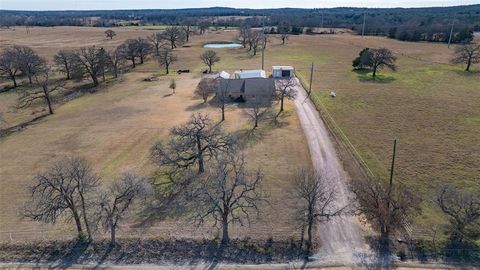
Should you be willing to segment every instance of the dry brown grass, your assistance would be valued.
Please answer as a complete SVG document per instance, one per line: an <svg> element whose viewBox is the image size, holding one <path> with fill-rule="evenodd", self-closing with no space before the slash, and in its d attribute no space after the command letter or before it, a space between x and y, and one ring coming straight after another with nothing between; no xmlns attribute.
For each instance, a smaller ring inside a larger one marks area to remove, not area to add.
<svg viewBox="0 0 480 270"><path fill-rule="evenodd" d="M215 119L219 119L219 110L201 105L201 100L193 97L193 91L200 78L200 45L203 41L218 39L217 33L195 39L195 48L178 48L180 62L174 66L193 69L193 74L162 76L163 72L155 62L151 61L94 92L88 94L62 105L57 104L55 114L47 117L23 130L1 139L0 144L1 183L0 198L0 240L15 240L71 237L71 226L48 226L18 218L19 209L27 198L26 187L32 184L32 177L53 161L69 155L80 155L86 157L107 182L124 171L135 171L149 175L155 170L149 159L149 149L155 140L166 139L170 128L186 121L193 112L205 112ZM236 227L232 232L233 236L247 236L265 239L269 237L286 239L299 236L291 208L289 177L294 169L301 165L310 166L308 149L292 104L288 103L282 127L276 127L264 122L251 140L250 147L246 148L247 161L252 168L262 167L266 176L264 188L269 197L270 205L265 204L262 219L245 228ZM18 36L10 36L2 44L11 44L21 39L21 44L31 46L43 56L48 58L61 47L75 47L80 40L85 40L84 45L107 41L102 38L103 29L87 28L34 28L26 41ZM158 223L145 231L125 228L120 234L124 236L189 237L212 236L216 231L206 226L197 230L188 220L177 218ZM242 110L233 105L227 111L225 129L243 135L251 126ZM31 111L42 109L42 103L25 110L7 112L9 126L32 118ZM135 37L135 33L144 34L148 32L118 29L115 44L120 43L120 38ZM16 93L1 93L2 106L14 104ZM170 96L169 81L176 76L177 82L176 94ZM159 76L159 81L145 82L141 79L152 76ZM15 30L14 35L23 35Z"/></svg>

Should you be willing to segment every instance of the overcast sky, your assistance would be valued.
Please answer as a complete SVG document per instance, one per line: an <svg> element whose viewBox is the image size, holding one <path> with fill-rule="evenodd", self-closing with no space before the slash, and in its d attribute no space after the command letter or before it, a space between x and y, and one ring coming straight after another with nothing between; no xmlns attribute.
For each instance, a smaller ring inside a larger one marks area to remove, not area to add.
<svg viewBox="0 0 480 270"><path fill-rule="evenodd" d="M216 6L242 8L270 8L287 7L310 8L335 7L417 7L446 6L480 4L480 0L259 0L157 0L57 0L0 0L0 9L29 10L85 10L92 9L96 10L101 9L165 9L203 7L209 7Z"/></svg>

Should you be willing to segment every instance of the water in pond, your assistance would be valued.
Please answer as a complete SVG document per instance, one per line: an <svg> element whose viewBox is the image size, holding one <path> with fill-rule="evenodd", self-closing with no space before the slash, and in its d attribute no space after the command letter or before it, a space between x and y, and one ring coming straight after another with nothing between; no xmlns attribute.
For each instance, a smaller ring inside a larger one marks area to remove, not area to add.
<svg viewBox="0 0 480 270"><path fill-rule="evenodd" d="M237 48L242 47L242 45L237 43L227 43L223 44L219 43L218 44L212 43L213 44L208 44L204 45L204 48L218 49L223 48Z"/></svg>

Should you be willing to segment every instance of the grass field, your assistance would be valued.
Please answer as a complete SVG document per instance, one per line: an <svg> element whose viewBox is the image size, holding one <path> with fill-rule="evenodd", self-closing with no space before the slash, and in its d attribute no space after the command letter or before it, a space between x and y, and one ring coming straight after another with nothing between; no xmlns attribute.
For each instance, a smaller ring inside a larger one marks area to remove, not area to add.
<svg viewBox="0 0 480 270"><path fill-rule="evenodd" d="M80 155L86 157L107 182L127 170L150 175L155 169L149 159L149 150L156 139L166 139L170 128L186 121L193 112L208 112L213 119L219 120L219 111L202 104L201 100L193 97L193 91L200 78L199 54L203 50L199 45L194 48L177 49L180 60L174 67L190 68L194 72L190 74L164 76L157 63L152 61L123 76L117 81L111 81L93 93L88 93L67 103L55 106L55 114L44 118L20 132L12 134L0 140L1 185L0 196L0 240L14 240L68 237L72 235L71 227L42 225L19 218L19 208L28 197L26 187L32 184L32 176L52 162L67 155ZM269 237L286 239L300 236L290 206L294 203L290 196L290 175L299 166L311 166L309 151L291 102L287 104L287 112L282 119L283 125L279 128L265 122L250 140L250 145L245 151L250 168L262 168L266 176L264 187L271 205L265 205L261 220L254 222L250 228L234 228L232 236L247 236L265 239ZM65 47L75 47L81 45L81 39L90 40L103 40L103 30L91 28L33 28L28 37L11 36L12 40L2 42L3 46L17 42L30 46L48 59L59 48L56 44L65 43ZM209 227L197 229L184 219L159 222L146 231L136 233L128 228L119 233L124 236L187 237L211 236L216 232ZM33 118L30 111L40 111L43 105L19 111L11 108L15 104L16 92L0 94L4 114L8 127ZM235 106L230 106L227 111L225 129L238 134L245 134L251 127L244 112ZM127 38L150 33L142 31L134 32L128 28L117 30L118 36ZM176 94L172 95L168 86L172 77L178 80ZM214 38L216 34L194 40L195 44ZM158 76L158 81L144 82L143 78ZM69 35L78 30L80 35ZM49 40L54 40L52 46L48 45ZM120 43L120 37L113 42Z"/></svg>
<svg viewBox="0 0 480 270"><path fill-rule="evenodd" d="M445 219L430 202L435 189L442 183L451 183L480 193L480 77L478 65L469 73L464 72L462 67L448 64L454 51L442 44L401 42L380 37L361 37L348 34L337 35L293 36L283 47L279 39L272 37L266 51L266 68L275 65L293 65L303 77L308 78L310 63L315 62L313 92L328 110L376 176L383 180L388 174L393 138L398 138L398 150L395 180L404 183L424 199L423 213L415 222L422 227L431 228ZM17 206L25 199L23 189L29 182L32 175L55 158L64 154L75 153L87 156L104 175L112 176L127 168L148 173L153 169L147 159L148 149L155 138L163 138L170 127L187 119L189 114L198 109L209 110L198 106L199 100L192 99L193 88L198 80L198 75L182 75L178 78L178 95L165 98L169 77L163 77L157 82L141 82L141 78L163 73L152 61L96 93L87 95L57 108L57 114L1 141L2 187L0 205ZM249 233L286 235L295 235L288 210L284 208L283 198L288 195L288 176L294 168L302 164L309 164L308 151L296 117L290 103L287 127L273 129L265 128L262 140L247 150L252 161L265 167L273 208L269 209L257 230L251 229ZM34 28L29 36L19 30L11 35L2 35L0 47L17 42L31 46L49 59L61 46L76 47L98 42L116 46L123 38L148 35L151 31L128 28L117 30L118 36L111 42L102 37L104 29L90 28ZM398 72L381 71L379 81L371 81L369 75L351 71L351 62L364 47L385 47L393 50L398 58ZM232 41L236 33L231 31L219 31L192 37L191 48L178 48L179 61L173 68L189 68L196 74L205 68L198 58L206 41ZM223 49L218 51L222 59L213 69L232 71L239 69L260 68L260 56L253 57L241 49ZM15 215L17 207L2 207L1 231L33 228L30 222L19 222ZM227 116L227 129L232 130L244 129L248 126L241 111L232 108ZM176 222L164 222L153 229L175 235ZM14 93L0 94L1 111L14 101ZM6 120L15 122L22 113L24 118L31 117L28 111L5 113ZM331 90L338 94L334 99L329 96ZM194 234L203 233L184 226Z"/></svg>

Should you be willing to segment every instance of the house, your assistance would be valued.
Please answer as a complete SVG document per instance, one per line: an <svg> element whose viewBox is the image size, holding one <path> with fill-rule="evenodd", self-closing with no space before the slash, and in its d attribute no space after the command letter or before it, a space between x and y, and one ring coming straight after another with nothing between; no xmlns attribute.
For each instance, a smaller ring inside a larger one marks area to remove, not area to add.
<svg viewBox="0 0 480 270"><path fill-rule="evenodd" d="M242 79L261 78L267 78L266 74L264 70L241 70L239 71L235 71L234 74L234 79Z"/></svg>
<svg viewBox="0 0 480 270"><path fill-rule="evenodd" d="M227 95L234 101L240 101L240 102L257 100L261 102L265 102L269 100L273 97L275 89L275 80L272 78L251 78L247 79L220 79L218 91L226 91Z"/></svg>
<svg viewBox="0 0 480 270"><path fill-rule="evenodd" d="M272 77L275 78L290 78L294 76L294 68L291 66L273 66L272 69Z"/></svg>

